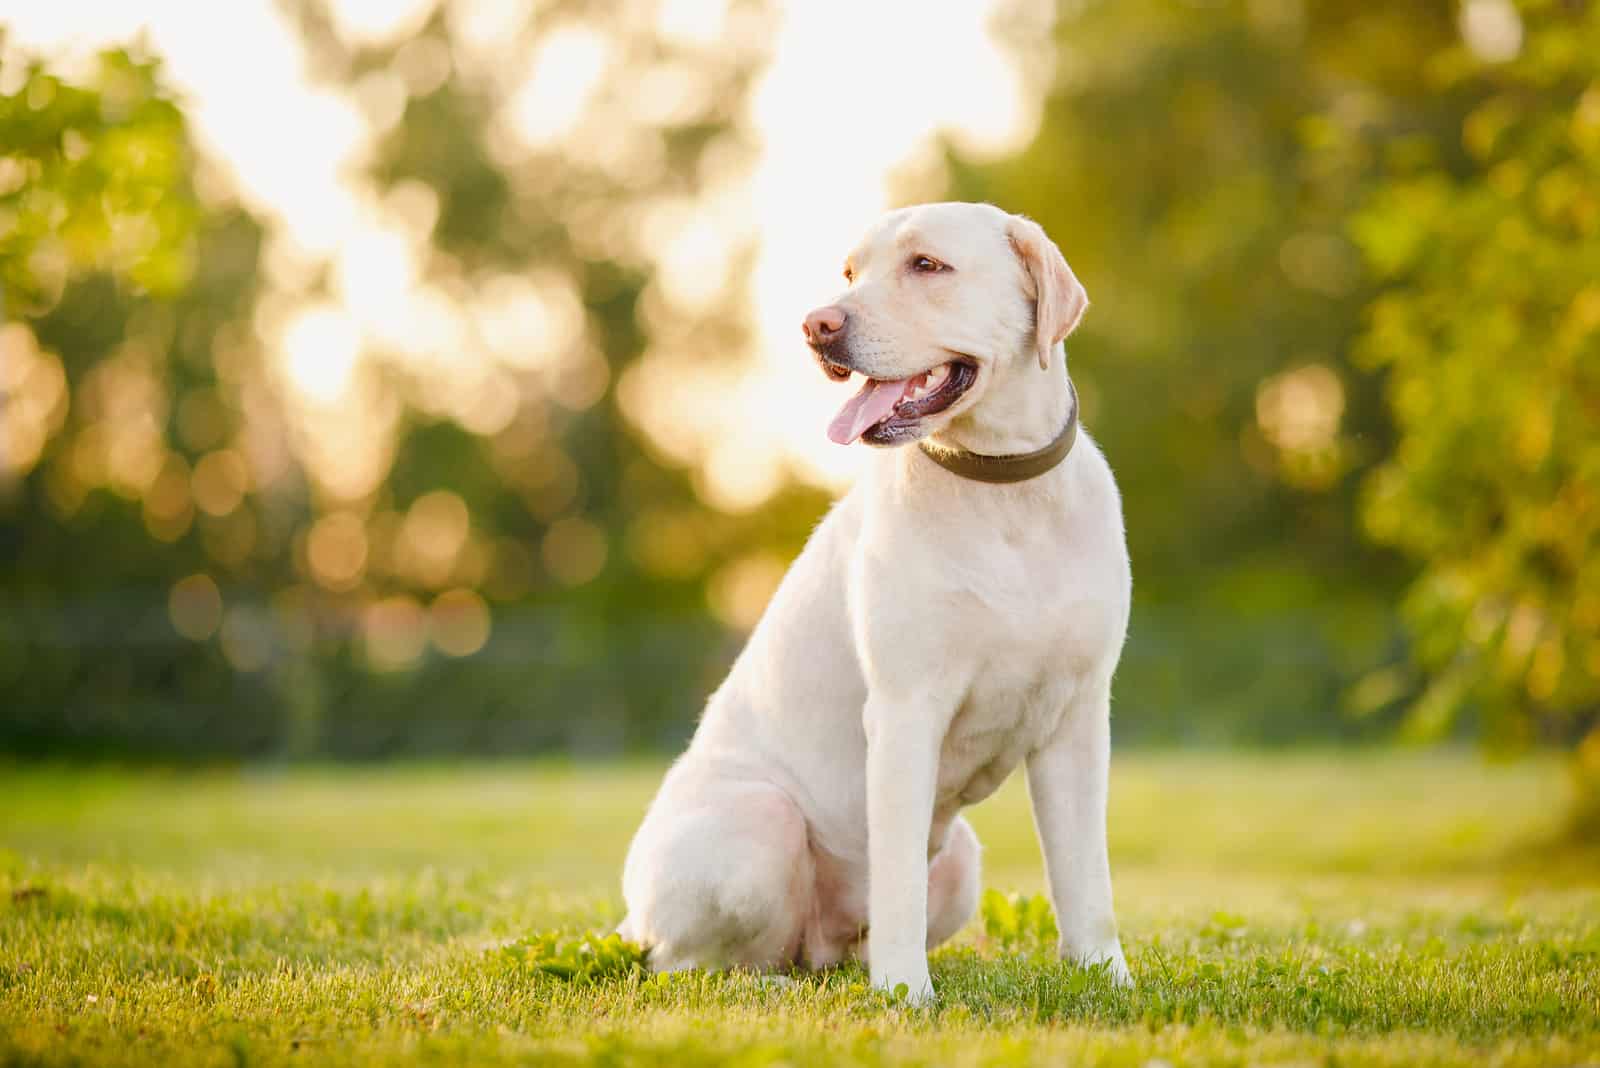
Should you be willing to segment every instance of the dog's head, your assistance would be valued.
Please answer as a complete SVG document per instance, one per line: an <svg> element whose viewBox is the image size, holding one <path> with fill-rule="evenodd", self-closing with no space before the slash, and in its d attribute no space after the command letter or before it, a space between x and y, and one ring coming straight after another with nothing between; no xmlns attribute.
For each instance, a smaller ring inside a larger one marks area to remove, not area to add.
<svg viewBox="0 0 1600 1068"><path fill-rule="evenodd" d="M868 380L830 423L829 437L844 445L859 439L875 445L895 445L926 437L980 403L996 381L1048 368L1055 346L1076 327L1089 303L1085 292L1058 249L1037 223L986 204L938 203L887 213L848 256L843 269L848 288L834 301L809 313L804 322L805 337L829 376L842 382L857 372Z"/></svg>

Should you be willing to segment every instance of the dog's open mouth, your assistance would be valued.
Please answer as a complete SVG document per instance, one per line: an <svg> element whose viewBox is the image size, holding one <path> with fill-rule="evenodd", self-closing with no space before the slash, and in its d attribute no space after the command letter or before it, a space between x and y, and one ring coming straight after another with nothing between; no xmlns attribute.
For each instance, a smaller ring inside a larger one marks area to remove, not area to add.
<svg viewBox="0 0 1600 1068"><path fill-rule="evenodd" d="M844 405L828 426L830 440L847 445L861 438L871 444L888 445L917 436L917 421L951 406L968 390L976 379L977 367L968 360L958 359L940 365L924 373L900 380L868 379L859 392Z"/></svg>

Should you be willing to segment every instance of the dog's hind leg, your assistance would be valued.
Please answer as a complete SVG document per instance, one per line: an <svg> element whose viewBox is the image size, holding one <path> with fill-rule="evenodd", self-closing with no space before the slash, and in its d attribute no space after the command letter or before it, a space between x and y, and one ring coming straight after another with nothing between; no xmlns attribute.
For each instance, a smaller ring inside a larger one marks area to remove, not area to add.
<svg viewBox="0 0 1600 1068"><path fill-rule="evenodd" d="M930 863L928 894L928 927L927 948L931 950L957 933L972 917L977 909L981 888L981 867L980 846L975 833L967 821L959 815L951 824L944 843Z"/></svg>
<svg viewBox="0 0 1600 1068"><path fill-rule="evenodd" d="M648 946L652 971L742 966L768 970L796 960L814 881L804 816L785 792L769 784L741 782L700 783L693 790L664 794L652 808L630 851L624 875L624 895L630 911L623 925L629 937Z"/></svg>

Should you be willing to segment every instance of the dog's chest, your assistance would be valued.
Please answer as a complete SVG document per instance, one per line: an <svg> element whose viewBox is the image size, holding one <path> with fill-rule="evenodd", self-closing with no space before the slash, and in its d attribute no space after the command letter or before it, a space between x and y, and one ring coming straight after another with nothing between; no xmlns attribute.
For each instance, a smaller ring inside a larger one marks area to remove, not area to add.
<svg viewBox="0 0 1600 1068"><path fill-rule="evenodd" d="M958 601L960 634L951 636L975 662L972 675L942 742L935 807L941 817L988 797L1034 751L1053 735L1078 684L1079 658L1073 655L1082 624L1070 609L1081 581L1073 562L1050 552L1049 538L1034 530L1007 538L991 529L991 541L985 548L982 582L973 582Z"/></svg>
<svg viewBox="0 0 1600 1068"><path fill-rule="evenodd" d="M876 542L898 547L867 556L880 566L860 570L872 594L861 602L869 659L923 661L926 674L956 663L962 689L941 743L935 802L936 830L961 808L987 797L1031 754L1052 737L1075 698L1114 643L1119 616L1113 578L1118 570L1117 547L1081 516L1051 500L1034 497L994 502L975 523L971 510L919 510L920 524L897 524ZM916 588L903 580L906 574L921 576ZM886 574L896 581L873 582Z"/></svg>
<svg viewBox="0 0 1600 1068"><path fill-rule="evenodd" d="M941 749L935 804L939 815L953 815L957 809L980 801L992 794L1019 764L1055 732L1074 685L1070 677L1041 667L1031 672L1017 669L1020 665L1012 665L1010 670L979 672L947 730Z"/></svg>

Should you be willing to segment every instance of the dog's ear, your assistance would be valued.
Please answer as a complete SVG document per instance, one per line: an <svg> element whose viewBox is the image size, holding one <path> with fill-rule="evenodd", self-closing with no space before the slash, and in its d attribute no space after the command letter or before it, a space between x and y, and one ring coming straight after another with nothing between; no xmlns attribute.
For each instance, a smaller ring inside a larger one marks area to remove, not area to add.
<svg viewBox="0 0 1600 1068"><path fill-rule="evenodd" d="M1021 216L1013 216L1008 227L1008 236L1032 283L1032 296L1035 301L1036 342L1037 356L1042 369L1048 369L1053 348L1077 327L1089 303L1086 291L1071 270L1060 251L1036 222Z"/></svg>

